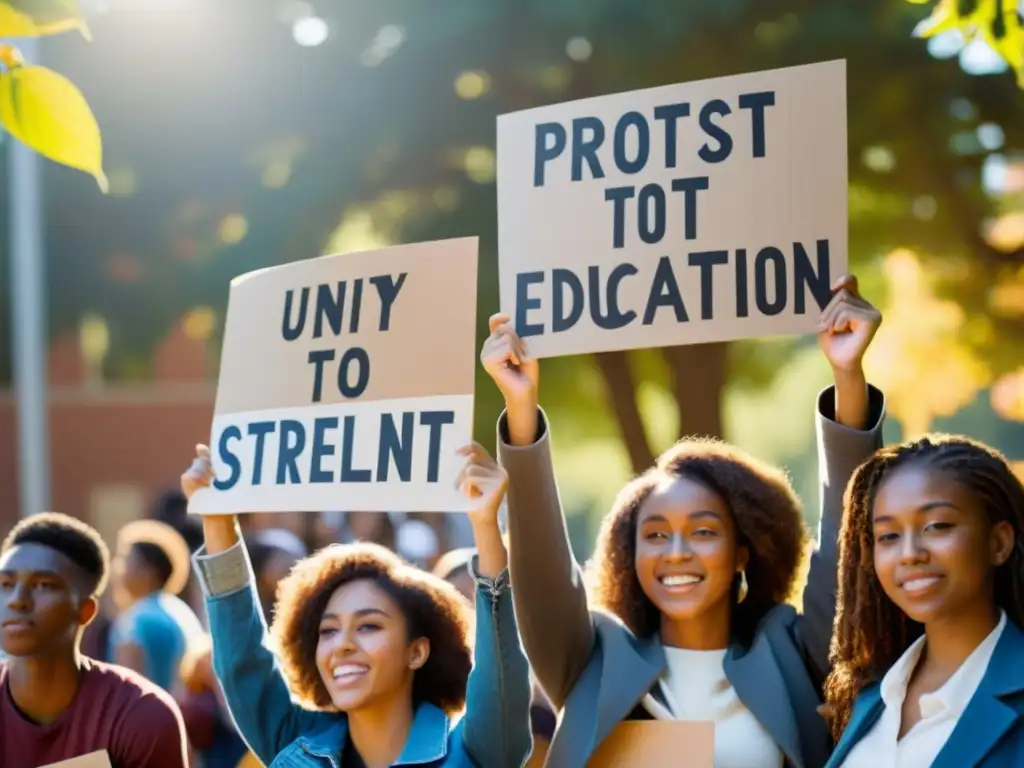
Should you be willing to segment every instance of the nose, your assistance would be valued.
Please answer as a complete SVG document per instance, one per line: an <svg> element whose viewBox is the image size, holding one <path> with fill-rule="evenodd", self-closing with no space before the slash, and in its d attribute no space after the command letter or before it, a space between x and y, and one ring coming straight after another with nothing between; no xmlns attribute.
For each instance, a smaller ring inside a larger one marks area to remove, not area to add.
<svg viewBox="0 0 1024 768"><path fill-rule="evenodd" d="M924 562L928 559L928 555L927 551L924 547L921 537L914 531L910 531L902 538L902 545L900 551L900 563L907 565L912 565Z"/></svg>
<svg viewBox="0 0 1024 768"><path fill-rule="evenodd" d="M31 612L32 604L30 592L27 585L23 583L16 583L13 588L7 601L7 607L11 612L26 614Z"/></svg>
<svg viewBox="0 0 1024 768"><path fill-rule="evenodd" d="M669 547L666 555L666 559L674 562L689 559L692 555L690 548L685 536L680 533L676 533L671 536Z"/></svg>

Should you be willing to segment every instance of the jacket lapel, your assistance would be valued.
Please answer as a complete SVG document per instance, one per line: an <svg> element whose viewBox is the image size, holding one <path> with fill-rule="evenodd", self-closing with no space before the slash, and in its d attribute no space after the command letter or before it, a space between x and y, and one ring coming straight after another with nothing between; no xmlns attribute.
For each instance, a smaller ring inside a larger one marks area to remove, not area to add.
<svg viewBox="0 0 1024 768"><path fill-rule="evenodd" d="M740 645L733 644L726 655L724 662L725 673L741 701L769 733L790 762L798 768L803 768L804 764L800 736L787 686L769 642L767 632L759 630L750 649L745 651Z"/></svg>
<svg viewBox="0 0 1024 768"><path fill-rule="evenodd" d="M606 662L603 671L600 689L604 691L622 691L621 695L603 697L599 707L594 742L595 746L601 743L621 721L625 719L638 703L654 686L665 670L665 656L658 636L636 640L636 654L621 654L612 665Z"/></svg>
<svg viewBox="0 0 1024 768"><path fill-rule="evenodd" d="M855 700L849 721L832 756L827 763L826 768L837 768L841 766L853 748L870 730L878 720L884 710L884 704L881 698L879 683L875 683L861 691Z"/></svg>
<svg viewBox="0 0 1024 768"><path fill-rule="evenodd" d="M1021 713L1002 698L1024 692L1024 632L1011 621L1007 621L981 683L933 765L933 768L959 768L979 765L998 742L1021 719Z"/></svg>

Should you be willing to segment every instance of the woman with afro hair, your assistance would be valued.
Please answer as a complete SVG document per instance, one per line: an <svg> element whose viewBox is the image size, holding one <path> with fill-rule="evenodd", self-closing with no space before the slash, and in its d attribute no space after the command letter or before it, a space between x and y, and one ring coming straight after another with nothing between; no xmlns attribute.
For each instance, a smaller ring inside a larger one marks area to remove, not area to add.
<svg viewBox="0 0 1024 768"><path fill-rule="evenodd" d="M933 435L880 451L857 470L848 488L840 543L839 596L826 708L839 743L829 766L860 768L888 765L995 768L1024 766L1024 488L1001 453L964 437Z"/></svg>
<svg viewBox="0 0 1024 768"><path fill-rule="evenodd" d="M462 451L467 460L457 484L469 499L477 554L469 566L476 584L474 620L466 599L451 585L411 565L384 547L369 543L335 544L299 561L278 585L275 617L268 638L252 569L233 516L203 517L205 546L193 559L207 598L215 672L238 730L257 757L271 767L376 768L407 765L453 768L520 768L531 753L529 669L519 643L508 581L506 550L497 518L507 485L507 474L476 443ZM208 449L200 445L198 458L182 477L182 487L189 496L211 484L212 472ZM475 640L470 644L471 625L475 625Z"/></svg>
<svg viewBox="0 0 1024 768"><path fill-rule="evenodd" d="M819 396L817 425L822 502L818 547L812 556L802 616L789 604L808 536L799 504L785 474L723 443L706 439L684 440L665 452L653 467L625 487L603 522L590 570L591 591L571 553L551 459L549 426L537 400L538 366L504 315L495 315L480 358L505 398L506 409L499 422L499 459L509 474L508 512L510 564L517 618L526 654L541 685L561 714L549 753L550 766L582 768L621 720L659 719L713 722L716 768L740 766L822 768L834 744L820 712L835 605L837 543L844 486L856 467L880 446L884 406L882 393L866 384L861 361L882 316L859 295L854 277L838 280L819 322L819 343L834 372L835 384Z"/></svg>

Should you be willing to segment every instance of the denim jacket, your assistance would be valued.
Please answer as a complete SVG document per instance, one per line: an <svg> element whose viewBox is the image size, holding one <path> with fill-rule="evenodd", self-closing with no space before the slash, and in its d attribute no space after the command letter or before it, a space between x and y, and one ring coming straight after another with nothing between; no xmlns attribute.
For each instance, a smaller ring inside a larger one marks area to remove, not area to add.
<svg viewBox="0 0 1024 768"><path fill-rule="evenodd" d="M347 717L342 713L307 711L292 700L276 658L268 647L265 621L255 591L254 577L243 542L222 553L208 556L203 548L192 558L204 591L213 643L213 666L238 729L258 759L272 768L340 768L341 755L347 739ZM416 709L411 732L396 764L451 768L521 768L531 752L529 710L531 690L527 663L519 643L507 571L493 581L474 575L477 581L474 662L468 681L465 715L453 722L444 711L426 702Z"/></svg>

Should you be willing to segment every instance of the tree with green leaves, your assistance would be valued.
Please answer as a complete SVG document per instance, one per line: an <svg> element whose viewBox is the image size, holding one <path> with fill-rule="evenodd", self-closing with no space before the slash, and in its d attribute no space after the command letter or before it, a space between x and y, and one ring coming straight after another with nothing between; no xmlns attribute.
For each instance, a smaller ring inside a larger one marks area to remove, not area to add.
<svg viewBox="0 0 1024 768"><path fill-rule="evenodd" d="M48 48L48 62L74 72L104 125L112 196L97 196L55 167L48 169L52 316L55 332L73 330L86 312L101 312L112 330L107 375L117 378L143 377L154 345L191 307L209 306L222 318L230 277L250 269L312 256L332 247L340 221L360 215L389 243L466 235L481 236L479 332L497 306L494 129L496 115L548 103L672 83L839 58L847 59L851 261L866 294L879 301L900 288L899 267L911 253L921 279L919 310L953 298L962 315L952 331L968 360L985 360L984 371L972 371L962 389L979 391L1017 367L1024 338L1022 304L1005 288L1019 278L1024 238L993 238L993 228L1021 199L1013 157L1024 148L1024 108L1011 76L969 77L954 59L936 60L913 34L928 10L905 0L730 0L684 5L668 0L504 0L488 3L460 0L431 5L405 0L336 3L322 15L333 33L317 49L295 46L282 19L250 0L222 0L216 13L188 13L189 52L150 29L143 44L143 13L93 22L103 41L83 68L81 52L60 40ZM794 338L680 347L545 361L545 400L552 408L572 409L574 437L621 435L634 468L646 467L660 447L643 415L644 386L673 402L680 415L667 432L721 434L724 387L762 387L812 339ZM480 438L489 442L498 401L482 380L478 389ZM904 388L931 386L926 361L916 360ZM882 330L920 322L912 314L888 313ZM1001 191L982 182L994 173L1003 177Z"/></svg>

